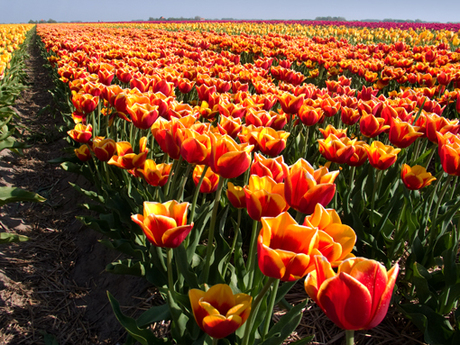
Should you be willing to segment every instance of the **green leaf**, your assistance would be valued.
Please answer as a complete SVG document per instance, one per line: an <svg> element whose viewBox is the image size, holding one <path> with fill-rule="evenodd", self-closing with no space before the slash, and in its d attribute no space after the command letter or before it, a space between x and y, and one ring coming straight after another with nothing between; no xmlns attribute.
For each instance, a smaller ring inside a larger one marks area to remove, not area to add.
<svg viewBox="0 0 460 345"><path fill-rule="evenodd" d="M27 191L16 187L12 187L2 186L0 189L0 207L8 203L19 202L44 202L46 199L39 195L33 192Z"/></svg>
<svg viewBox="0 0 460 345"><path fill-rule="evenodd" d="M143 345L167 344L171 343L165 339L160 339L156 338L150 330L141 328L139 327L134 319L123 314L120 308L118 301L107 291L107 294L111 305L117 319L120 323L126 330L131 336Z"/></svg>
<svg viewBox="0 0 460 345"><path fill-rule="evenodd" d="M187 254L183 244L183 242L180 246L174 249L174 255L177 259L175 261L181 274L184 276L186 282L190 288L199 288L197 277L195 273L191 268L190 264L188 261Z"/></svg>
<svg viewBox="0 0 460 345"><path fill-rule="evenodd" d="M308 301L304 301L294 307L284 315L281 318L269 331L266 336L266 340L259 345L281 345L288 336L293 332L300 322L302 315L302 310ZM267 323L270 320L266 320Z"/></svg>
<svg viewBox="0 0 460 345"><path fill-rule="evenodd" d="M81 193L91 199L97 202L104 204L105 202L104 198L100 195L97 193L93 191L89 191L82 188L76 184L69 182L70 185L77 191Z"/></svg>
<svg viewBox="0 0 460 345"><path fill-rule="evenodd" d="M24 242L29 240L30 239L26 236L9 233L2 232L1 234L0 232L0 244L15 243L20 242Z"/></svg>
<svg viewBox="0 0 460 345"><path fill-rule="evenodd" d="M40 331L40 332L44 337L44 341L45 345L59 345L58 341L55 336L52 335L47 333L46 331Z"/></svg>
<svg viewBox="0 0 460 345"><path fill-rule="evenodd" d="M126 259L124 260L120 260L111 263L106 266L106 271L112 273L116 274L140 276L140 277L145 276L145 268L143 263L139 261L136 262L130 259Z"/></svg>
<svg viewBox="0 0 460 345"><path fill-rule="evenodd" d="M137 320L137 325L141 328L146 327L151 324L157 322L159 322L165 320L170 320L171 316L170 311L168 304L162 304L164 305L154 306L152 307L143 313Z"/></svg>

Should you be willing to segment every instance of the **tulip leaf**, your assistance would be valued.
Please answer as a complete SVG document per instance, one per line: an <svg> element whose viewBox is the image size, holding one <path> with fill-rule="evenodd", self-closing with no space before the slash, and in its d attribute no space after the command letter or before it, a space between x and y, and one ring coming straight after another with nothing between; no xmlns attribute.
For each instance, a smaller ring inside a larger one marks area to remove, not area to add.
<svg viewBox="0 0 460 345"><path fill-rule="evenodd" d="M449 345L452 344L453 331L452 327L448 321L444 316L437 313L434 310L427 306L422 304L403 304L401 307L405 313L420 330L424 332L425 342L429 344Z"/></svg>
<svg viewBox="0 0 460 345"><path fill-rule="evenodd" d="M102 204L106 203L105 202L104 197L100 195L97 193L93 191L89 191L82 188L76 184L69 182L70 185L77 191L91 199Z"/></svg>
<svg viewBox="0 0 460 345"><path fill-rule="evenodd" d="M9 233L1 232L0 235L0 244L15 243L20 242L24 242L29 240L30 239L26 236Z"/></svg>
<svg viewBox="0 0 460 345"><path fill-rule="evenodd" d="M8 203L21 202L44 202L46 199L39 195L33 192L27 191L23 189L16 187L0 186L0 207Z"/></svg>
<svg viewBox="0 0 460 345"><path fill-rule="evenodd" d="M302 312L303 308L305 308L307 301L305 301L295 306L283 316L280 319L269 331L266 336L266 340L258 345L279 345L283 344L284 340L294 331L300 322L303 314ZM266 320L267 322L270 320Z"/></svg>
<svg viewBox="0 0 460 345"><path fill-rule="evenodd" d="M211 205L207 203L199 207L196 211L196 215L193 229L189 235L188 247L186 249L189 263L196 251L197 246L200 241L202 234L211 215L210 208L211 210Z"/></svg>
<svg viewBox="0 0 460 345"><path fill-rule="evenodd" d="M106 266L106 271L111 273L118 274L126 274L136 276L141 276L139 277L145 276L145 268L143 263L138 261L136 262L130 259L126 259L124 260L120 260L111 263Z"/></svg>
<svg viewBox="0 0 460 345"><path fill-rule="evenodd" d="M142 247L139 246L132 243L132 241L125 239L116 239L112 240L106 239L101 239L103 240L99 240L99 242L108 248L116 250L125 254L133 256L135 259L142 260L144 256L143 253Z"/></svg>
<svg viewBox="0 0 460 345"><path fill-rule="evenodd" d="M154 306L149 309L139 316L136 322L139 328L143 328L148 326L153 323L158 322L165 320L170 320L171 316L169 307L167 303L158 306Z"/></svg>
<svg viewBox="0 0 460 345"><path fill-rule="evenodd" d="M187 254L183 244L183 242L180 246L174 249L174 254L176 258L175 262L178 266L179 271L184 277L186 282L190 288L198 288L199 286L196 274L192 270L187 258Z"/></svg>
<svg viewBox="0 0 460 345"><path fill-rule="evenodd" d="M141 328L137 325L136 320L123 314L121 310L120 306L117 300L107 291L107 294L111 305L115 315L117 319L120 323L132 337L143 345L169 344L171 343L166 339L162 339L156 338L152 332L148 329Z"/></svg>

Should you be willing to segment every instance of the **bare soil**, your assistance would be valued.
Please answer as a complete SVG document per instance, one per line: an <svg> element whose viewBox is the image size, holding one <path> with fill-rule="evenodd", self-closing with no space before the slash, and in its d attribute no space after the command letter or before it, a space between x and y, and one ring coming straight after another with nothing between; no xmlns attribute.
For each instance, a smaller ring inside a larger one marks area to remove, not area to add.
<svg viewBox="0 0 460 345"><path fill-rule="evenodd" d="M114 316L106 294L108 290L116 297L126 315L137 315L157 302L154 291L146 281L139 278L109 274L104 271L105 265L117 259L118 254L106 248L98 242L101 237L94 231L83 226L75 217L85 213L78 205L86 200L70 186L69 181L88 189L92 188L83 177L71 174L62 170L59 165L49 163L49 160L68 154L64 151L69 145L64 139L67 135L58 129L62 124L62 117L54 112L53 100L49 92L53 86L34 38L29 47L27 65L30 86L22 94L16 105L16 110L21 117L21 123L27 127L24 134L31 147L25 150L23 156L16 156L5 150L0 154L0 185L12 185L36 192L48 199L45 203L15 203L0 208L0 231L13 232L31 237L28 242L0 246L0 344L53 344L53 336L59 345L70 344L122 344L127 335ZM391 308L385 321L373 330L357 332L355 340L357 344L423 344L423 335L395 309ZM316 334L312 344L344 344L344 331L337 328L314 303L310 302L307 306L299 327L286 343L295 341L309 335ZM306 296L300 281L288 296L288 301L295 303L305 300ZM278 310L274 318L278 319L284 313Z"/></svg>
<svg viewBox="0 0 460 345"><path fill-rule="evenodd" d="M91 188L83 177L63 171L58 164L49 164L49 160L66 155L65 148L70 145L63 139L67 134L58 131L63 122L59 115L53 116L53 99L49 92L53 87L37 45L34 40L29 46L29 58L26 63L30 84L16 104L15 109L21 117L21 124L25 126L24 137L30 146L21 157L3 149L0 158L0 185L11 185L39 193L47 199L45 203L14 203L0 208L0 231L26 235L31 239L27 242L0 246L0 344L45 344L45 335L54 336L60 345L69 344L116 344L125 337L125 332L115 318L105 291L110 291L119 301L128 315L139 311L139 307L150 295L146 281L139 278L113 275L103 271L106 265L116 259L117 254L97 242L101 237L94 231L83 226L75 217L84 213L77 205L85 201L82 195L72 188L68 182Z"/></svg>

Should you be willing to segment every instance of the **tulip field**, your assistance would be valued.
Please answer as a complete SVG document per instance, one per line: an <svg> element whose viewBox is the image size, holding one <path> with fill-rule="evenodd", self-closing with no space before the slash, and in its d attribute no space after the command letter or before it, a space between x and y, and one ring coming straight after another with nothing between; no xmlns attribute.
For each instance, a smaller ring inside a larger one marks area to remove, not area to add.
<svg viewBox="0 0 460 345"><path fill-rule="evenodd" d="M64 122L71 155L55 158L64 170L82 175L94 186L90 190L77 184L72 186L92 201L82 205L91 212L79 217L80 222L105 236L100 242L123 255L116 261L107 263L106 272L142 277L159 291L160 300L136 319L125 314L110 288L106 295L119 322L127 330L126 344L215 344L262 345L315 343L315 328L304 337L293 339L308 302L313 301L343 333L339 343L359 344L358 335L379 326L392 307L419 329L426 344L460 344L460 267L459 263L460 217L460 25L339 22L158 22L42 24L24 29L37 36L55 86L52 93ZM302 301L294 304L289 296L293 288L305 294ZM153 324L167 323L166 333L154 332ZM0 75L9 69L7 58L1 58ZM8 55L0 45L0 57Z"/></svg>

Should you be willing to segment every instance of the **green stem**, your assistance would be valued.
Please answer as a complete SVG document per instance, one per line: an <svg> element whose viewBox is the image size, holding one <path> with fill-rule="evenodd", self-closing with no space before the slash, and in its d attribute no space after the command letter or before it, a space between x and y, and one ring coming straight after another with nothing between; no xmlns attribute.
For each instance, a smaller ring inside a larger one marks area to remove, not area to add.
<svg viewBox="0 0 460 345"><path fill-rule="evenodd" d="M380 179L381 174L382 176L383 171L376 169L375 176L374 174L375 178L373 189L373 192L371 198L371 217L370 215L371 225L373 226L375 225L374 221L375 217L374 212L375 214L375 201L376 195L379 187Z"/></svg>
<svg viewBox="0 0 460 345"><path fill-rule="evenodd" d="M255 272L255 268L256 266L255 264L256 260L257 244L258 228L259 222L253 219L253 223L250 242L249 246L248 261L247 267L248 271L249 278L248 287L250 291L253 287L253 284Z"/></svg>
<svg viewBox="0 0 460 345"><path fill-rule="evenodd" d="M354 345L354 330L346 330L345 334L346 338L346 345Z"/></svg>
<svg viewBox="0 0 460 345"><path fill-rule="evenodd" d="M173 252L172 248L168 248L166 249L167 257L167 265L168 283L168 287L170 291L174 291L174 282L173 278L172 261Z"/></svg>
<svg viewBox="0 0 460 345"><path fill-rule="evenodd" d="M225 178L219 175L219 181L216 193L211 220L209 231L207 247L206 258L205 264L203 272L203 283L207 283L208 277L209 276L210 262L213 249L214 236L215 226L217 219L218 208L220 203L221 194L223 187Z"/></svg>
<svg viewBox="0 0 460 345"><path fill-rule="evenodd" d="M188 164L186 172L184 176L183 175L183 180L181 186L177 195L177 199L179 203L180 201L181 203L183 195L186 183L187 183L188 177L192 168L195 165L191 164Z"/></svg>
<svg viewBox="0 0 460 345"><path fill-rule="evenodd" d="M191 210L189 219L189 223L190 225L193 220L194 216L197 202L198 196L199 195L201 186L205 176L208 168L210 167L206 166L204 168L198 184L195 189L193 197L192 202Z"/></svg>
<svg viewBox="0 0 460 345"><path fill-rule="evenodd" d="M238 209L238 215L237 226L235 230L234 236L231 249L229 255L222 273L222 275L225 279L227 269L228 269L229 264L234 252L236 245L240 228L241 221L241 217L242 209Z"/></svg>
<svg viewBox="0 0 460 345"><path fill-rule="evenodd" d="M219 339L215 338L212 338L212 345L218 345L218 343Z"/></svg>
<svg viewBox="0 0 460 345"><path fill-rule="evenodd" d="M301 224L302 220L306 219L305 218L305 214L300 211L297 210L296 217L295 219L298 224Z"/></svg>
<svg viewBox="0 0 460 345"><path fill-rule="evenodd" d="M176 168L179 163L179 161L178 160L174 160L173 165L171 168L168 178L165 188L164 196L168 196L170 188L170 186L172 182L172 176L174 175Z"/></svg>
<svg viewBox="0 0 460 345"><path fill-rule="evenodd" d="M277 294L278 289L280 280L278 278L273 285L272 288L268 305L267 314L267 319L266 317L262 336L262 343L265 339L265 337L269 330L270 326L270 322L272 317L274 305L276 300Z"/></svg>
<svg viewBox="0 0 460 345"><path fill-rule="evenodd" d="M265 284L261 290L252 304L251 308L251 312L247 321L244 334L242 344L240 345L248 345L249 341L249 336L253 326L253 322L255 317L255 315L257 315L259 305L268 290L272 284L277 279L270 277Z"/></svg>
<svg viewBox="0 0 460 345"><path fill-rule="evenodd" d="M432 224L430 236L430 246L434 246L435 241L436 241L437 234L438 234L436 230L437 222L437 218L440 206L444 198L444 196L450 186L450 182L452 178L452 175L448 175L447 179L444 183L443 189L442 189L437 201L432 219Z"/></svg>

